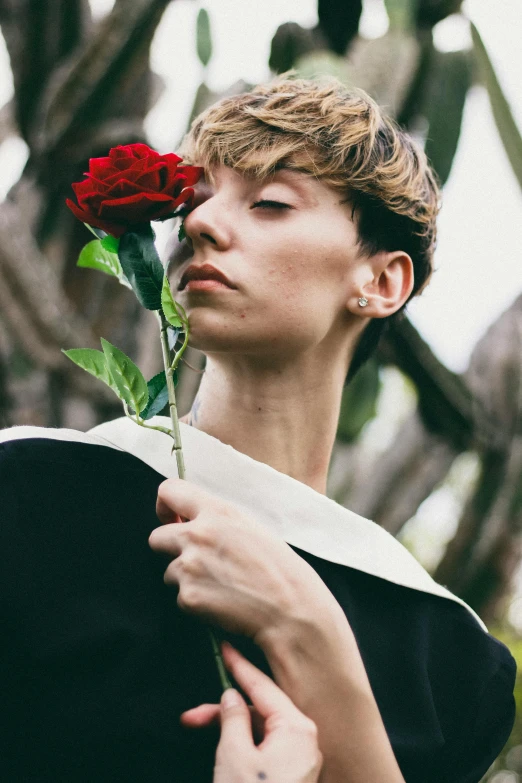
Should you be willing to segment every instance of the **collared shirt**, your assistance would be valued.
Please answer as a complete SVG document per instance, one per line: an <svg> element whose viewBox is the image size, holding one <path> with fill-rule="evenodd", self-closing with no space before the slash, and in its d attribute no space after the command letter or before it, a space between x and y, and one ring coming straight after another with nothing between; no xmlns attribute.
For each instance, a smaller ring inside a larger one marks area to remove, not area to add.
<svg viewBox="0 0 522 783"><path fill-rule="evenodd" d="M206 633L198 621L178 611L173 590L162 583L166 560L150 551L146 539L158 522L154 512L157 487L166 475L175 475L168 437L145 431L124 419L97 428L89 434L19 427L1 434L0 487L3 614L7 630L2 652L4 677L2 700L10 716L0 760L12 780L159 781L167 778L176 783L211 781L216 739L215 731L189 732L179 726L180 711L205 701L218 701L220 690ZM513 724L515 663L507 648L491 636L470 608L435 582L392 536L316 492L194 429L182 428L188 478L237 503L287 541L316 570L341 605L354 632L386 730L407 783L476 783L504 745ZM260 667L268 669L261 653L248 639L231 639Z"/></svg>

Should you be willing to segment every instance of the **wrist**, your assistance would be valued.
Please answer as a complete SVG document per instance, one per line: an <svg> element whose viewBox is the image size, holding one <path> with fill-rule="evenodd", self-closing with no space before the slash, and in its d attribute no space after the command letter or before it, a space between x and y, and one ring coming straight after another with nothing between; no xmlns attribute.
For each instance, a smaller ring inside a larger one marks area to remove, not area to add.
<svg viewBox="0 0 522 783"><path fill-rule="evenodd" d="M353 633L343 610L323 583L324 591L315 591L312 597L301 595L299 601L293 602L291 607L280 615L277 621L262 628L256 635L254 640L264 653L276 680L280 685L285 681L289 686L294 677L299 678L304 666L307 671L321 671L328 667L331 671L345 669L349 660L361 660Z"/></svg>

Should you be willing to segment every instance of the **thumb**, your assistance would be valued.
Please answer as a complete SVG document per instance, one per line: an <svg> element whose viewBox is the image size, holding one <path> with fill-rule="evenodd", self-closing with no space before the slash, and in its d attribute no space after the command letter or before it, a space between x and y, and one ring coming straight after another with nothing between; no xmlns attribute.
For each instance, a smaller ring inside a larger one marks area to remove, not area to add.
<svg viewBox="0 0 522 783"><path fill-rule="evenodd" d="M238 750L243 750L250 747L254 747L254 743L252 735L251 721L249 708L239 692L234 689L228 688L223 694L221 700L221 736L218 748L220 752Z"/></svg>

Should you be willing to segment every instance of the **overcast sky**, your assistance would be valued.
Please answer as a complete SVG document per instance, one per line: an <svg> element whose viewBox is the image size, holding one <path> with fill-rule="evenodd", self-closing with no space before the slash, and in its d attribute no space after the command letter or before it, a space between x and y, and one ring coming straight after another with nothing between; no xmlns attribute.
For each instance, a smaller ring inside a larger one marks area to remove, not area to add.
<svg viewBox="0 0 522 783"><path fill-rule="evenodd" d="M474 344L487 327L522 290L522 196L497 135L484 89L475 87L468 97L460 146L444 196L444 203L439 222L439 243L436 256L437 271L429 288L409 309L412 319L440 357L454 370L463 370ZM316 0L265 0L261 3L246 3L242 0L205 0L213 26L214 54L206 78L212 88L223 89L241 77L254 83L269 77L267 62L271 37L279 24L290 19L307 26L316 22ZM194 50L194 26L199 4L191 0L178 0L168 8L153 42L152 65L165 79L166 89L146 122L151 144L163 153L176 145L184 129L193 94L203 75ZM522 70L522 14L520 0L466 0L465 9L481 31L518 120L522 127L522 92L517 81ZM0 146L0 199L18 176L24 160L24 145L11 139ZM452 16L436 29L436 44L443 49L458 48L470 38L466 23ZM387 24L382 0L366 0L361 32L371 37L384 33ZM0 46L0 105L13 94L6 53ZM113 0L90 0L95 14L101 15L111 8Z"/></svg>

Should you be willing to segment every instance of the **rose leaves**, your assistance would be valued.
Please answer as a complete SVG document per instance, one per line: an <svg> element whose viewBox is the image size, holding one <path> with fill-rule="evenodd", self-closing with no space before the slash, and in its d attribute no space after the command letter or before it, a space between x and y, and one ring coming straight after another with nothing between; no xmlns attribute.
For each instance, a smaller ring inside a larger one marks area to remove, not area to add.
<svg viewBox="0 0 522 783"><path fill-rule="evenodd" d="M101 337L103 351L92 349L79 349L63 350L63 353L77 365L103 382L113 390L120 400L144 421L148 420L157 415L164 409L168 402L168 392L166 374L164 370L147 382L138 367L120 350ZM177 381L177 374L175 370L173 376L175 385Z"/></svg>
<svg viewBox="0 0 522 783"><path fill-rule="evenodd" d="M164 273L163 267L154 244L154 234L150 224L144 224L131 231L124 233L119 242L118 255L123 271L134 291L141 305L150 310L160 310Z"/></svg>

